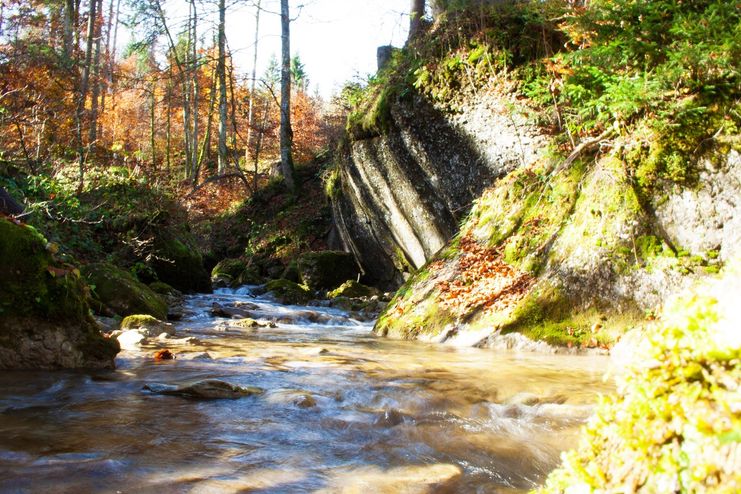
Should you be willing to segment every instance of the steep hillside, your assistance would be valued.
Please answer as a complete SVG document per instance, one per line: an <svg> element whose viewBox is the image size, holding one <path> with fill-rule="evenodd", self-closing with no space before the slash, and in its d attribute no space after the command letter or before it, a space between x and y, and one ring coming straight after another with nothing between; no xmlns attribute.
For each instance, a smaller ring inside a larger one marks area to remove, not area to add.
<svg viewBox="0 0 741 494"><path fill-rule="evenodd" d="M574 7L567 2L505 3L473 9L450 8L427 31L408 43L362 93L353 95L356 108L347 125L351 142L329 188L342 241L357 257L369 281L392 287L406 281L375 327L378 334L484 346L531 344L513 332L563 346L608 347L626 328L646 321L669 296L699 277L715 274L741 241L741 157L739 153L738 12L724 1L683 3L616 1L591 1L588 8Z"/></svg>

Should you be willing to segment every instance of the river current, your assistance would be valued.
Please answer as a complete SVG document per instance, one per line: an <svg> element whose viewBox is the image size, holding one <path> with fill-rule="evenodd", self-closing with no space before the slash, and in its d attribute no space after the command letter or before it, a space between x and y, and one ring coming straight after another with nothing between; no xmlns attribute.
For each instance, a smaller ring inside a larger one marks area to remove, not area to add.
<svg viewBox="0 0 741 494"><path fill-rule="evenodd" d="M355 320L347 313L335 308L282 306L245 288L187 297L185 318L176 324L176 335L168 341L154 338L140 348L121 352L115 371L75 372L4 372L0 374L0 492L109 493L257 492L262 493L423 493L428 492L519 493L539 485L559 460L560 452L575 444L578 429L590 413L598 393L612 390L602 379L607 363L606 357L522 354L381 339L371 335L372 324ZM208 378L265 390L262 394L236 399L203 400L155 394L142 388L151 383L186 385ZM227 306L251 303L253 317L276 327L242 328L209 313L214 302ZM156 362L151 355L167 346L177 359Z"/></svg>

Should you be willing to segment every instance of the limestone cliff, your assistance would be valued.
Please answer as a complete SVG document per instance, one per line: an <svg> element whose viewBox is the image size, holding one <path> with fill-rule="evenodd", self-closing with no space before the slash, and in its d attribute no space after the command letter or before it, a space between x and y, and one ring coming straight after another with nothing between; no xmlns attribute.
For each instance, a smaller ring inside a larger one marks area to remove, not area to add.
<svg viewBox="0 0 741 494"><path fill-rule="evenodd" d="M563 31L536 12L541 5L525 3L493 7L489 18L463 15L412 41L379 76L349 119L349 145L330 188L335 219L344 247L355 254L368 281L385 287L401 287L375 327L378 334L478 346L537 346L532 339L569 347L609 347L626 328L649 321L669 296L702 277L714 275L735 252L741 238L741 155L733 100L709 91L685 98L698 87L679 90L681 79L656 94L653 108L643 100L647 86L640 88L627 103L591 73L576 74L590 53L579 53L572 67L563 68L565 58L541 58L549 49L536 49L528 32L538 32L545 45L563 43ZM572 106L577 97L609 112L597 113ZM595 54L593 72L606 77L610 68ZM728 91L733 94L733 72L726 73Z"/></svg>

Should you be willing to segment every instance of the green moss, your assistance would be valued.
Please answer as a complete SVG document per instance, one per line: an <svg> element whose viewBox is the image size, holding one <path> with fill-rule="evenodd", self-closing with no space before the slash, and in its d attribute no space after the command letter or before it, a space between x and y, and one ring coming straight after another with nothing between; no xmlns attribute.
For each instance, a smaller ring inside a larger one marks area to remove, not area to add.
<svg viewBox="0 0 741 494"><path fill-rule="evenodd" d="M211 292L210 278L204 267L202 256L198 251L194 237L188 231L164 232L156 238L154 243L155 259L152 264L160 280L165 282L182 291L189 292Z"/></svg>
<svg viewBox="0 0 741 494"><path fill-rule="evenodd" d="M167 320L167 305L159 295L154 292L147 286L137 281L129 273L109 264L101 263L84 266L83 272L93 290L93 297L97 302L123 317L130 315L147 314L161 320Z"/></svg>
<svg viewBox="0 0 741 494"><path fill-rule="evenodd" d="M288 280L280 279L269 281L266 285L266 290L274 295L277 300L284 304L295 305L300 305L308 303L312 297L310 290L306 286L295 283Z"/></svg>
<svg viewBox="0 0 741 494"><path fill-rule="evenodd" d="M158 281L149 284L149 288L154 292L159 295L164 296L180 296L183 294L169 284L162 282Z"/></svg>
<svg viewBox="0 0 741 494"><path fill-rule="evenodd" d="M540 493L591 492L736 492L739 480L738 455L741 450L741 415L737 412L738 384L741 380L741 347L739 343L737 322L733 317L738 312L736 295L739 289L738 271L727 276L724 282L708 295L705 288L667 308L664 321L640 336L634 335L623 351L627 366L617 377L617 394L603 398L582 434L579 447L562 455L562 466L550 474Z"/></svg>
<svg viewBox="0 0 741 494"><path fill-rule="evenodd" d="M128 316L123 319L120 325L120 329L132 329L139 328L152 327L160 325L161 321L150 315L144 315L138 314Z"/></svg>
<svg viewBox="0 0 741 494"><path fill-rule="evenodd" d="M347 297L351 298L366 297L370 297L374 295L379 295L379 291L377 289L369 287L353 280L349 280L337 288L327 293L327 298Z"/></svg>
<svg viewBox="0 0 741 494"><path fill-rule="evenodd" d="M231 259L225 259L221 261L212 269L211 278L214 279L225 277L231 280L237 280L244 272L247 266L245 262L241 259Z"/></svg>

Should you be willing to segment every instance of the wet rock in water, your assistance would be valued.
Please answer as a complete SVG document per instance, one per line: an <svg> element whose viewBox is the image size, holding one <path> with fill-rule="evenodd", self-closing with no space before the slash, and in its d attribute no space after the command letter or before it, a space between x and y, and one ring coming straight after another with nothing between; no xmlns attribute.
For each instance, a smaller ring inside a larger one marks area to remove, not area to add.
<svg viewBox="0 0 741 494"><path fill-rule="evenodd" d="M202 343L198 338L194 337L176 338L172 338L166 333L162 333L156 338L161 342L165 342L169 345L183 346L188 345L198 345Z"/></svg>
<svg viewBox="0 0 741 494"><path fill-rule="evenodd" d="M262 394L265 390L255 387L244 387L216 379L208 379L191 384L181 386L157 383L146 384L143 389L156 394L186 397L186 398L210 400L211 399L237 399L250 396Z"/></svg>
<svg viewBox="0 0 741 494"><path fill-rule="evenodd" d="M387 410L384 410L383 413L378 416L373 424L379 427L393 427L402 424L405 420L404 415L399 411L395 409L391 409Z"/></svg>
<svg viewBox="0 0 741 494"><path fill-rule="evenodd" d="M376 494L434 494L453 493L457 492L458 483L463 473L462 469L456 465L448 464L435 464L431 465L414 465L398 467L385 470L373 466L345 469L341 469L331 472L328 481L329 487L315 492L323 494L355 494L363 492L372 492Z"/></svg>
<svg viewBox="0 0 741 494"><path fill-rule="evenodd" d="M145 337L154 337L163 333L170 335L175 334L175 329L173 325L159 320L149 315L131 315L123 319L120 327L123 331L135 329L136 330L140 330Z"/></svg>
<svg viewBox="0 0 741 494"><path fill-rule="evenodd" d="M166 349L161 349L163 350L158 350L154 355L153 357L155 361L172 360L176 359L174 355L170 350Z"/></svg>
<svg viewBox="0 0 741 494"><path fill-rule="evenodd" d="M115 331L113 334L117 339L122 350L138 350L140 346L146 342L146 337L142 330L135 329L137 330L129 330L121 332L117 335Z"/></svg>
<svg viewBox="0 0 741 494"><path fill-rule="evenodd" d="M373 297L373 296L378 297L380 293L376 288L369 287L353 280L348 280L334 290L327 293L327 298L346 297L350 298Z"/></svg>
<svg viewBox="0 0 741 494"><path fill-rule="evenodd" d="M259 328L263 328L268 326L268 324L261 323L254 319L250 318L245 318L232 323L230 324L243 328L254 329Z"/></svg>
<svg viewBox="0 0 741 494"><path fill-rule="evenodd" d="M283 304L292 305L299 305L308 303L312 297L311 293L306 287L290 281L282 279L272 280L266 284L266 290L271 293L276 300Z"/></svg>
<svg viewBox="0 0 741 494"><path fill-rule="evenodd" d="M278 390L269 394L266 399L269 404L292 405L303 409L313 408L317 406L316 400L310 392L299 390Z"/></svg>
<svg viewBox="0 0 741 494"><path fill-rule="evenodd" d="M178 354L178 358L181 360L204 361L208 361L213 360L210 354L206 352L198 352L194 353L186 353Z"/></svg>
<svg viewBox="0 0 741 494"><path fill-rule="evenodd" d="M251 311L260 309L258 305L250 302L242 301L235 301L233 305L234 305L234 307L242 310L246 310Z"/></svg>
<svg viewBox="0 0 741 494"><path fill-rule="evenodd" d="M220 317L232 319L237 319L248 318L252 313L252 308L248 306L254 304L245 303L245 306L235 304L235 306L230 307L221 305L221 304L214 302L210 310L210 314L215 317ZM253 307L257 308L259 307L255 306Z"/></svg>

